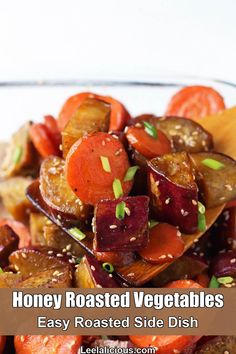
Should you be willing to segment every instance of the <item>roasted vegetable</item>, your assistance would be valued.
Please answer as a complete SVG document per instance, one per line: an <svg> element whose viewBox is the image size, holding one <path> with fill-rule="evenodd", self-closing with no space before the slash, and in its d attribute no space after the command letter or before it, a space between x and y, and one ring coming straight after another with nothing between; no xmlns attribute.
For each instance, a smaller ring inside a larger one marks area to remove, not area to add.
<svg viewBox="0 0 236 354"><path fill-rule="evenodd" d="M82 255L83 251L79 244L73 239L55 225L51 223L52 224L49 224L44 227L43 242L46 246L57 249L63 252L64 253L71 254L77 257L79 257Z"/></svg>
<svg viewBox="0 0 236 354"><path fill-rule="evenodd" d="M219 336L215 337L209 337L207 341L206 340L203 344L199 344L198 343L197 348L194 352L194 354L232 354L236 352L236 336Z"/></svg>
<svg viewBox="0 0 236 354"><path fill-rule="evenodd" d="M196 170L197 174L197 181L200 191L202 197L205 205L209 208L217 206L236 198L236 161L227 156L222 154L210 152L208 153L201 153L191 154L190 156Z"/></svg>
<svg viewBox="0 0 236 354"><path fill-rule="evenodd" d="M19 238L13 230L12 228L11 228L7 225L0 227L0 266L3 267L7 265L8 263L8 258L10 254L18 248L19 240Z"/></svg>
<svg viewBox="0 0 236 354"><path fill-rule="evenodd" d="M93 252L95 256L98 261L112 264L113 266L117 266L121 267L129 264L135 260L135 256L134 252L99 252L93 251Z"/></svg>
<svg viewBox="0 0 236 354"><path fill-rule="evenodd" d="M42 271L34 274L31 276L17 283L17 287L20 288L67 288L72 286L72 279L71 268L68 266L62 266L64 267L59 267Z"/></svg>
<svg viewBox="0 0 236 354"><path fill-rule="evenodd" d="M168 262L171 262L182 255L184 251L184 242L182 238L179 230L175 227L171 225L163 223L160 223L155 226L151 228L149 235L149 241L146 247L143 247L141 251L139 251L140 256L149 262L153 263L160 264Z"/></svg>
<svg viewBox="0 0 236 354"><path fill-rule="evenodd" d="M103 101L92 98L86 98L82 103L77 109L66 125L62 132L62 140L63 156L66 157L68 152L73 144L82 137L90 133L99 131L103 132L107 132L109 129L110 107L109 105Z"/></svg>
<svg viewBox="0 0 236 354"><path fill-rule="evenodd" d="M10 143L6 151L5 157L2 163L1 170L3 176L8 177L19 175L34 175L38 171L39 161L38 156L30 140L29 135L29 130L31 123L29 122L23 126L13 135Z"/></svg>
<svg viewBox="0 0 236 354"><path fill-rule="evenodd" d="M194 179L194 174L189 157L185 152L169 154L159 157L158 157L148 162L148 175L149 193L151 200L151 206L153 214L158 220L172 224L179 227L182 232L189 233L193 233L197 230L198 220L198 205L197 201L198 197L198 189Z"/></svg>
<svg viewBox="0 0 236 354"><path fill-rule="evenodd" d="M75 193L84 203L93 205L97 204L100 200L117 198L114 183L119 184L119 194L127 195L131 190L133 182L132 180L124 180L126 174L130 166L127 154L121 142L113 136L107 133L98 132L82 138L74 144L67 156L66 163L66 172L67 180L72 189Z"/></svg>
<svg viewBox="0 0 236 354"><path fill-rule="evenodd" d="M39 213L30 213L30 218L29 223L31 239L31 243L33 246L38 245L43 245L45 244L44 235L44 227L47 223L51 223L50 222L43 214Z"/></svg>
<svg viewBox="0 0 236 354"><path fill-rule="evenodd" d="M221 250L225 249L230 250L235 250L236 252L236 208L235 206L228 209L225 209L224 211L218 219L213 241L215 246L216 243L218 247L218 251Z"/></svg>
<svg viewBox="0 0 236 354"><path fill-rule="evenodd" d="M80 263L75 272L75 286L81 288L117 288L119 287L118 283L114 280L113 276L110 272L110 274L104 270L102 268L98 261L93 257L86 254L82 259Z"/></svg>
<svg viewBox="0 0 236 354"><path fill-rule="evenodd" d="M29 245L31 241L31 236L27 227L22 223L18 221L7 219L0 219L0 226L8 225L17 235L19 238L19 248L25 247L29 246Z"/></svg>
<svg viewBox="0 0 236 354"><path fill-rule="evenodd" d="M216 277L220 277L229 276L236 277L236 251L228 251L223 253L219 253L212 261L211 268L213 276L214 274Z"/></svg>
<svg viewBox="0 0 236 354"><path fill-rule="evenodd" d="M17 284L23 279L22 275L18 273L7 272L4 272L0 273L0 288L12 288L17 287Z"/></svg>
<svg viewBox="0 0 236 354"><path fill-rule="evenodd" d="M152 280L152 284L156 287L161 287L165 285L169 282L174 281L180 279L191 279L202 273L203 271L207 269L207 265L206 261L199 257L192 255L184 254L172 264L170 265L163 271L154 278Z"/></svg>
<svg viewBox="0 0 236 354"><path fill-rule="evenodd" d="M95 230L94 247L95 251L134 251L146 246L148 241L148 210L149 198L145 196L138 196L136 197L125 197L111 201L102 201L98 203L95 209Z"/></svg>
<svg viewBox="0 0 236 354"><path fill-rule="evenodd" d="M64 160L58 157L52 156L44 160L42 163L40 171L40 190L43 198L46 203L52 208L63 214L68 214L77 219L82 226L88 216L89 207L82 203L78 198L73 192L67 182L65 176L65 164Z"/></svg>
<svg viewBox="0 0 236 354"><path fill-rule="evenodd" d="M32 181L31 178L16 176L18 177L13 177L6 180L0 181L0 196L2 200L4 206L8 212L12 215L15 220L24 221L28 220L30 211L32 210L32 206L26 197L25 192L26 189Z"/></svg>
<svg viewBox="0 0 236 354"><path fill-rule="evenodd" d="M64 255L50 248L44 247L35 247L33 248L24 248L16 251L11 254L9 258L9 261L16 271L20 271L23 276L30 276L40 272L46 271L50 269L54 269L60 267L65 267L69 265L69 259Z"/></svg>

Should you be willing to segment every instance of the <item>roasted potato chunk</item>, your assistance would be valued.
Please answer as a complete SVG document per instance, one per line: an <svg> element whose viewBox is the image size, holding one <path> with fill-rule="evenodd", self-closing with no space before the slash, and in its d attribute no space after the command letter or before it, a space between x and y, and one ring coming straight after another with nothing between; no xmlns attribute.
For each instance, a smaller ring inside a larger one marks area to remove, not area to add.
<svg viewBox="0 0 236 354"><path fill-rule="evenodd" d="M34 175L38 171L39 163L39 159L38 155L35 150L29 136L29 129L31 124L32 123L28 122L18 130L12 137L11 141L8 146L6 150L6 154L1 166L1 175L5 177L9 177L19 175Z"/></svg>
<svg viewBox="0 0 236 354"><path fill-rule="evenodd" d="M197 182L199 187L201 196L207 208L211 208L222 204L236 198L236 161L227 156L219 153L210 152L212 153L203 153L189 154L192 161L196 171Z"/></svg>
<svg viewBox="0 0 236 354"><path fill-rule="evenodd" d="M30 217L29 224L31 239L31 243L33 246L38 245L45 245L44 234L44 227L45 227L47 223L51 223L43 214L39 213L30 213Z"/></svg>
<svg viewBox="0 0 236 354"><path fill-rule="evenodd" d="M31 184L32 180L31 178L16 176L18 177L13 177L6 180L0 181L0 196L2 200L3 204L6 209L13 217L15 219L19 221L27 221L29 217L30 210L32 210L32 206L26 197L25 192L27 187Z"/></svg>
<svg viewBox="0 0 236 354"><path fill-rule="evenodd" d="M21 274L17 273L7 272L2 272L4 273L0 273L0 288L12 288L17 287L19 282L22 281L23 278Z"/></svg>
<svg viewBox="0 0 236 354"><path fill-rule="evenodd" d="M19 237L18 236L8 225L5 225L0 227L0 265L1 267L5 267L8 263L8 258L10 254L18 248L19 241Z"/></svg>
<svg viewBox="0 0 236 354"><path fill-rule="evenodd" d="M80 201L74 193L67 182L65 175L65 163L63 159L56 157L51 156L44 160L41 166L40 173L40 191L43 198L46 203L52 208L62 214L68 214L73 217L77 219L82 224L86 221L89 211L89 207Z"/></svg>
<svg viewBox="0 0 236 354"><path fill-rule="evenodd" d="M96 132L107 132L109 129L110 105L100 100L92 98L88 98L82 103L67 124L62 133L62 140L63 154L64 158L65 158L72 145L79 139L85 135L89 133Z"/></svg>
<svg viewBox="0 0 236 354"><path fill-rule="evenodd" d="M29 277L19 282L17 285L18 288L64 288L71 287L72 285L72 276L70 267L56 267L58 268L51 269L36 273Z"/></svg>
<svg viewBox="0 0 236 354"><path fill-rule="evenodd" d="M195 179L194 172L192 168L191 162L188 156L184 151L179 153L168 154L155 158L148 162L148 175L149 193L151 200L151 206L152 212L156 218L160 221L166 222L179 227L181 232L188 233L193 233L197 230L198 220L198 189L194 179Z"/></svg>

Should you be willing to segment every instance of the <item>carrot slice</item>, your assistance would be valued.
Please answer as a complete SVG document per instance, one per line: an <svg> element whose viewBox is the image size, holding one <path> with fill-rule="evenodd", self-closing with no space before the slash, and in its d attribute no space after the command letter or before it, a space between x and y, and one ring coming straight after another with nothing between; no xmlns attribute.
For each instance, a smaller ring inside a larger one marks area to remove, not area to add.
<svg viewBox="0 0 236 354"><path fill-rule="evenodd" d="M103 199L114 199L113 183L116 178L121 183L124 195L128 195L132 187L132 181L123 182L126 172L130 166L127 154L121 142L117 139L107 133L98 132L79 139L71 148L66 159L66 174L68 182L72 189L82 202L93 205ZM109 168L103 168L102 159L104 159Z"/></svg>
<svg viewBox="0 0 236 354"><path fill-rule="evenodd" d="M145 131L143 126L139 127L134 126L130 126L127 130L126 137L130 145L145 157L148 159L151 159L159 155L162 155L171 152L171 144L169 140L164 133L159 130L156 130L157 134L157 138L155 138L150 135Z"/></svg>
<svg viewBox="0 0 236 354"><path fill-rule="evenodd" d="M160 264L168 262L171 262L182 255L184 251L184 243L182 239L181 235L178 229L171 225L164 223L159 223L150 230L148 246L139 252L140 256L146 260L153 263Z"/></svg>
<svg viewBox="0 0 236 354"><path fill-rule="evenodd" d="M159 335L155 336L151 335L148 335L144 336L130 336L130 339L136 346L141 348L154 347L158 348L157 354L171 354L179 352L179 353L184 349L191 344L195 342L200 338L195 336L172 335Z"/></svg>
<svg viewBox="0 0 236 354"><path fill-rule="evenodd" d="M54 117L50 115L46 115L45 117L44 115L44 123L47 129L49 135L52 141L57 148L59 148L60 144L61 144L62 140L61 134L58 127L57 121Z"/></svg>
<svg viewBox="0 0 236 354"><path fill-rule="evenodd" d="M225 109L225 105L224 100L220 94L212 88L203 86L189 86L182 89L175 94L170 101L167 108L166 115L169 115L185 117L193 119L199 118L217 113L220 111Z"/></svg>
<svg viewBox="0 0 236 354"><path fill-rule="evenodd" d="M82 340L82 336L64 335L50 336L36 335L20 336L15 336L14 341L15 346L16 354L49 354L53 353L58 354L77 354L81 344Z"/></svg>
<svg viewBox="0 0 236 354"><path fill-rule="evenodd" d="M24 224L18 221L5 219L0 219L0 226L8 225L8 226L12 228L15 233L19 236L19 248L21 248L29 246L31 241L31 237L28 229Z"/></svg>
<svg viewBox="0 0 236 354"><path fill-rule="evenodd" d="M130 252L110 252L112 251L106 252L101 252L93 251L94 254L98 261L102 262L106 262L110 263L114 266L122 266L126 265L130 263L134 260L134 253Z"/></svg>
<svg viewBox="0 0 236 354"><path fill-rule="evenodd" d="M30 137L36 149L43 158L44 158L50 155L59 155L59 151L58 148L53 142L50 137L50 133L48 133L48 130L45 125L41 123L36 123L38 124L33 124L30 129Z"/></svg>
<svg viewBox="0 0 236 354"><path fill-rule="evenodd" d="M5 347L6 339L6 337L4 336L0 336L0 354L2 354Z"/></svg>
<svg viewBox="0 0 236 354"><path fill-rule="evenodd" d="M111 97L94 94L95 93L84 92L70 97L64 104L59 114L58 121L58 125L60 130L62 131L69 120L76 111L82 102L87 98L94 98L102 100L110 104L111 108L110 125L109 130L123 130L126 124L130 118L130 115L126 109L123 104L122 104L117 100Z"/></svg>
<svg viewBox="0 0 236 354"><path fill-rule="evenodd" d="M188 289L193 288L204 288L201 285L196 282L192 280L177 280L169 283L164 287L167 288L184 288Z"/></svg>

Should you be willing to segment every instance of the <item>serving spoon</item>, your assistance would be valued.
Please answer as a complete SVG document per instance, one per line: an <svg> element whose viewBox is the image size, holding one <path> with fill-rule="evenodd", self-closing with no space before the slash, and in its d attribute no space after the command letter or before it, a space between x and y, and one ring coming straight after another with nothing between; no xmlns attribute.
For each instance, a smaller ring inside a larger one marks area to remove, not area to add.
<svg viewBox="0 0 236 354"><path fill-rule="evenodd" d="M236 128L236 106L230 109L216 115L202 118L196 121L201 125L209 132L213 135L216 150L230 156L236 160L236 140L235 136ZM92 247L92 237L87 237L82 240L79 240L69 232L70 228L74 226L74 220L68 217L63 224L63 218L58 218L58 213L50 208L44 201L41 195L39 187L39 182L37 179L28 187L26 195L33 205L59 227L67 234L78 242L85 250L91 254L93 254ZM155 276L161 272L171 264L171 262L162 264L152 264L142 259L137 259L128 265L120 267L116 267L116 272L119 277L132 286L136 287L141 286L152 279ZM223 210L225 205L219 205L221 206L206 210L206 230L203 232L197 232L190 235L182 234L185 245L185 251L191 247L194 243L198 242L200 238L214 223Z"/></svg>

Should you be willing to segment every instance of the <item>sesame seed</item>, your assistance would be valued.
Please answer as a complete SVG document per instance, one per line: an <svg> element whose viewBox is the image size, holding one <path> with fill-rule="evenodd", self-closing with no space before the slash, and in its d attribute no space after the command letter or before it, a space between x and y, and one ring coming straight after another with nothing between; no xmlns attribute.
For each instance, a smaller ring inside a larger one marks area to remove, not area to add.
<svg viewBox="0 0 236 354"><path fill-rule="evenodd" d="M181 352L177 349L173 349L173 353L176 354L180 354Z"/></svg>
<svg viewBox="0 0 236 354"><path fill-rule="evenodd" d="M62 250L63 253L66 253L66 249L64 247Z"/></svg>
<svg viewBox="0 0 236 354"><path fill-rule="evenodd" d="M114 276L111 274L109 274L109 277L112 278Z"/></svg>
<svg viewBox="0 0 236 354"><path fill-rule="evenodd" d="M113 225L115 224L111 225L108 227L111 229L116 229L117 227L117 225Z"/></svg>
<svg viewBox="0 0 236 354"><path fill-rule="evenodd" d="M124 130L124 133L127 133L128 129L127 125Z"/></svg>
<svg viewBox="0 0 236 354"><path fill-rule="evenodd" d="M62 151L62 144L59 145L59 150Z"/></svg>
<svg viewBox="0 0 236 354"><path fill-rule="evenodd" d="M132 242L136 240L136 237L132 237L131 239L130 237L130 242Z"/></svg>
<svg viewBox="0 0 236 354"><path fill-rule="evenodd" d="M181 209L181 214L184 216L186 216L190 213L188 212L183 209Z"/></svg>
<svg viewBox="0 0 236 354"><path fill-rule="evenodd" d="M127 276L129 277L133 277L134 275L134 273L132 272L130 273L128 273Z"/></svg>
<svg viewBox="0 0 236 354"><path fill-rule="evenodd" d="M170 202L170 198L168 198L165 200L165 204L169 204Z"/></svg>
<svg viewBox="0 0 236 354"><path fill-rule="evenodd" d="M63 257L63 254L59 253L55 256L59 257Z"/></svg>
<svg viewBox="0 0 236 354"><path fill-rule="evenodd" d="M162 255L157 258L161 259L165 259L166 257L166 255Z"/></svg>
<svg viewBox="0 0 236 354"><path fill-rule="evenodd" d="M193 205L197 205L197 201L193 199L192 202Z"/></svg>
<svg viewBox="0 0 236 354"><path fill-rule="evenodd" d="M155 182L156 186L159 186L160 181L157 181Z"/></svg>
<svg viewBox="0 0 236 354"><path fill-rule="evenodd" d="M95 271L95 268L92 264L91 267L90 267L92 271Z"/></svg>
<svg viewBox="0 0 236 354"><path fill-rule="evenodd" d="M230 261L231 264L234 264L236 262L236 258L232 258Z"/></svg>
<svg viewBox="0 0 236 354"><path fill-rule="evenodd" d="M46 344L49 340L48 336L47 338L46 336L43 341L43 344Z"/></svg>
<svg viewBox="0 0 236 354"><path fill-rule="evenodd" d="M99 284L98 283L96 287L98 288L102 288L103 287Z"/></svg>
<svg viewBox="0 0 236 354"><path fill-rule="evenodd" d="M25 336L20 336L20 341L23 342L24 342Z"/></svg>
<svg viewBox="0 0 236 354"><path fill-rule="evenodd" d="M131 213L129 208L127 207L125 207L124 210L127 215L130 216Z"/></svg>
<svg viewBox="0 0 236 354"><path fill-rule="evenodd" d="M141 128L142 127L141 122L140 124L139 122L135 124L135 127Z"/></svg>
<svg viewBox="0 0 236 354"><path fill-rule="evenodd" d="M59 272L57 269L53 274L53 276L57 276Z"/></svg>
<svg viewBox="0 0 236 354"><path fill-rule="evenodd" d="M71 249L72 245L70 244L69 243L66 247L66 250L69 251Z"/></svg>
<svg viewBox="0 0 236 354"><path fill-rule="evenodd" d="M25 260L27 257L26 253L22 253L22 256Z"/></svg>
<svg viewBox="0 0 236 354"><path fill-rule="evenodd" d="M106 144L104 140L102 142L102 146L106 146L104 145Z"/></svg>
<svg viewBox="0 0 236 354"><path fill-rule="evenodd" d="M169 254L168 255L167 254L168 258L173 258L173 255Z"/></svg>
<svg viewBox="0 0 236 354"><path fill-rule="evenodd" d="M234 190L233 189L231 185L229 184L225 184L225 188L230 191Z"/></svg>
<svg viewBox="0 0 236 354"><path fill-rule="evenodd" d="M177 236L180 237L183 235L181 233L178 229L177 234Z"/></svg>
<svg viewBox="0 0 236 354"><path fill-rule="evenodd" d="M113 134L112 133L112 137L116 139L120 139L119 138L117 135Z"/></svg>

